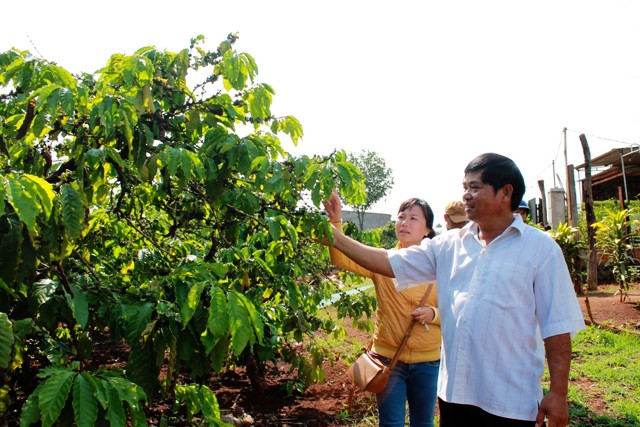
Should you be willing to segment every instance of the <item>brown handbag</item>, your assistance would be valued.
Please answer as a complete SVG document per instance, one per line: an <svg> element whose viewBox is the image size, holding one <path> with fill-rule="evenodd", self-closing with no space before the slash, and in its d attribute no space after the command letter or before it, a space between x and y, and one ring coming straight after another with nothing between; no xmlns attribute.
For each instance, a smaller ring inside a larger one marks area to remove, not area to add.
<svg viewBox="0 0 640 427"><path fill-rule="evenodd" d="M391 372L397 363L401 351L411 334L413 328L416 322L414 318L410 324L389 366L385 365L372 354L370 350L372 343L370 342L368 347L349 368L347 373L353 384L356 388L377 394L382 392L386 386ZM430 283L419 305L422 306L426 301L433 287L433 283Z"/></svg>

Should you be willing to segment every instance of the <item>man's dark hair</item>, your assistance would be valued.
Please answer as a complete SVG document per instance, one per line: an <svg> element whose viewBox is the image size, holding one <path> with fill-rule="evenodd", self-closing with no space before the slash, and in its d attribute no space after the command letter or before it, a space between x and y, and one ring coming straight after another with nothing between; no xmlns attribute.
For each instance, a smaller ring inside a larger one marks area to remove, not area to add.
<svg viewBox="0 0 640 427"><path fill-rule="evenodd" d="M511 210L514 211L517 209L525 191L524 179L517 165L510 159L504 156L494 153L486 153L480 155L471 161L465 169L465 175L480 172L480 176L483 183L491 185L495 193L507 184L511 184L513 188L513 193L511 197Z"/></svg>

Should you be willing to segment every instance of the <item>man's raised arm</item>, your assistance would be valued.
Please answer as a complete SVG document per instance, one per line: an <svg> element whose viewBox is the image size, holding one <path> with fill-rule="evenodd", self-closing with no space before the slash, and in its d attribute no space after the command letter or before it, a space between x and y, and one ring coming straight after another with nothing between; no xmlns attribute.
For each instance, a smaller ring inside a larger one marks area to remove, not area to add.
<svg viewBox="0 0 640 427"><path fill-rule="evenodd" d="M339 232L333 232L334 242L333 246L355 262L361 266L373 272L390 277L395 277L388 258L387 250L382 248L376 248L365 245ZM326 240L324 244L329 244Z"/></svg>

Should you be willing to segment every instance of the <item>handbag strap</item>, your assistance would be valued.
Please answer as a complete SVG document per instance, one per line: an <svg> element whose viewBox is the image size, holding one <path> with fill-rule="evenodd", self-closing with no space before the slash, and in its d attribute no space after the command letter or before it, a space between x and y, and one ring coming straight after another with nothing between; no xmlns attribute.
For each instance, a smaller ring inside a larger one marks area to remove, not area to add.
<svg viewBox="0 0 640 427"><path fill-rule="evenodd" d="M413 328L416 322L415 318L413 318L395 354L389 367L389 371L392 371L397 363L400 353L402 349L406 343L411 334ZM419 305L419 306L423 306L432 290L434 283L430 283Z"/></svg>

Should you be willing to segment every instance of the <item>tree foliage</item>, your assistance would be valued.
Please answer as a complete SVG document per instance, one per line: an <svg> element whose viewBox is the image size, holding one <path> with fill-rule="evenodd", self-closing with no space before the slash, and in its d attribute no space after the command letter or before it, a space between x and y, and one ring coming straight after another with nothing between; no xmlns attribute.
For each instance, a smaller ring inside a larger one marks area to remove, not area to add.
<svg viewBox="0 0 640 427"><path fill-rule="evenodd" d="M302 356L293 346L318 329L340 333L340 328L318 316L321 305L336 289L324 276L321 252L313 242L331 230L317 208L336 186L347 196L362 199L364 188L360 173L341 150L325 157L290 157L279 140L284 134L297 145L303 135L301 124L292 116L277 117L270 111L275 89L257 80L258 67L251 55L234 51L235 35L230 35L213 51L206 50L202 36L194 38L186 49L173 53L146 46L129 55L115 54L94 74L73 75L54 63L15 49L0 54L0 245L0 376L11 391L23 378L40 379L23 408L23 424L53 425L59 417L70 416L80 425L89 425L102 410L112 425L140 424L140 403L157 392L172 393L182 375L196 380L238 365L247 365L258 388L264 363L281 359L292 363L307 382L321 379L318 358ZM106 330L113 341L123 340L131 348L124 372L93 372L92 350ZM202 411L211 423L217 416L205 402L215 401L205 387L181 388L180 399L193 399L189 411ZM361 316L347 307L340 314ZM7 405L0 407L0 417L7 415Z"/></svg>
<svg viewBox="0 0 640 427"><path fill-rule="evenodd" d="M620 302L622 302L627 295L629 284L638 277L637 268L638 260L635 258L633 250L633 237L637 232L638 220L632 218L638 214L632 209L625 209L618 211L608 211L608 214L600 221L593 224L593 226L596 230L596 246L600 251L606 263L612 267L613 274L619 287Z"/></svg>
<svg viewBox="0 0 640 427"><path fill-rule="evenodd" d="M348 160L358 167L364 178L365 197L363 201L355 200L349 201L350 206L356 211L358 218L360 230L364 229L364 214L369 209L377 202L383 199L394 185L393 172L386 164L385 160L378 153L368 150L362 150L359 154L349 153Z"/></svg>
<svg viewBox="0 0 640 427"><path fill-rule="evenodd" d="M583 271L583 253L588 247L586 243L580 239L579 231L577 227L572 227L566 223L559 222L557 229L548 231L561 248L563 254L572 280L574 285L574 289L578 295L582 295L582 286L585 280L586 272Z"/></svg>

